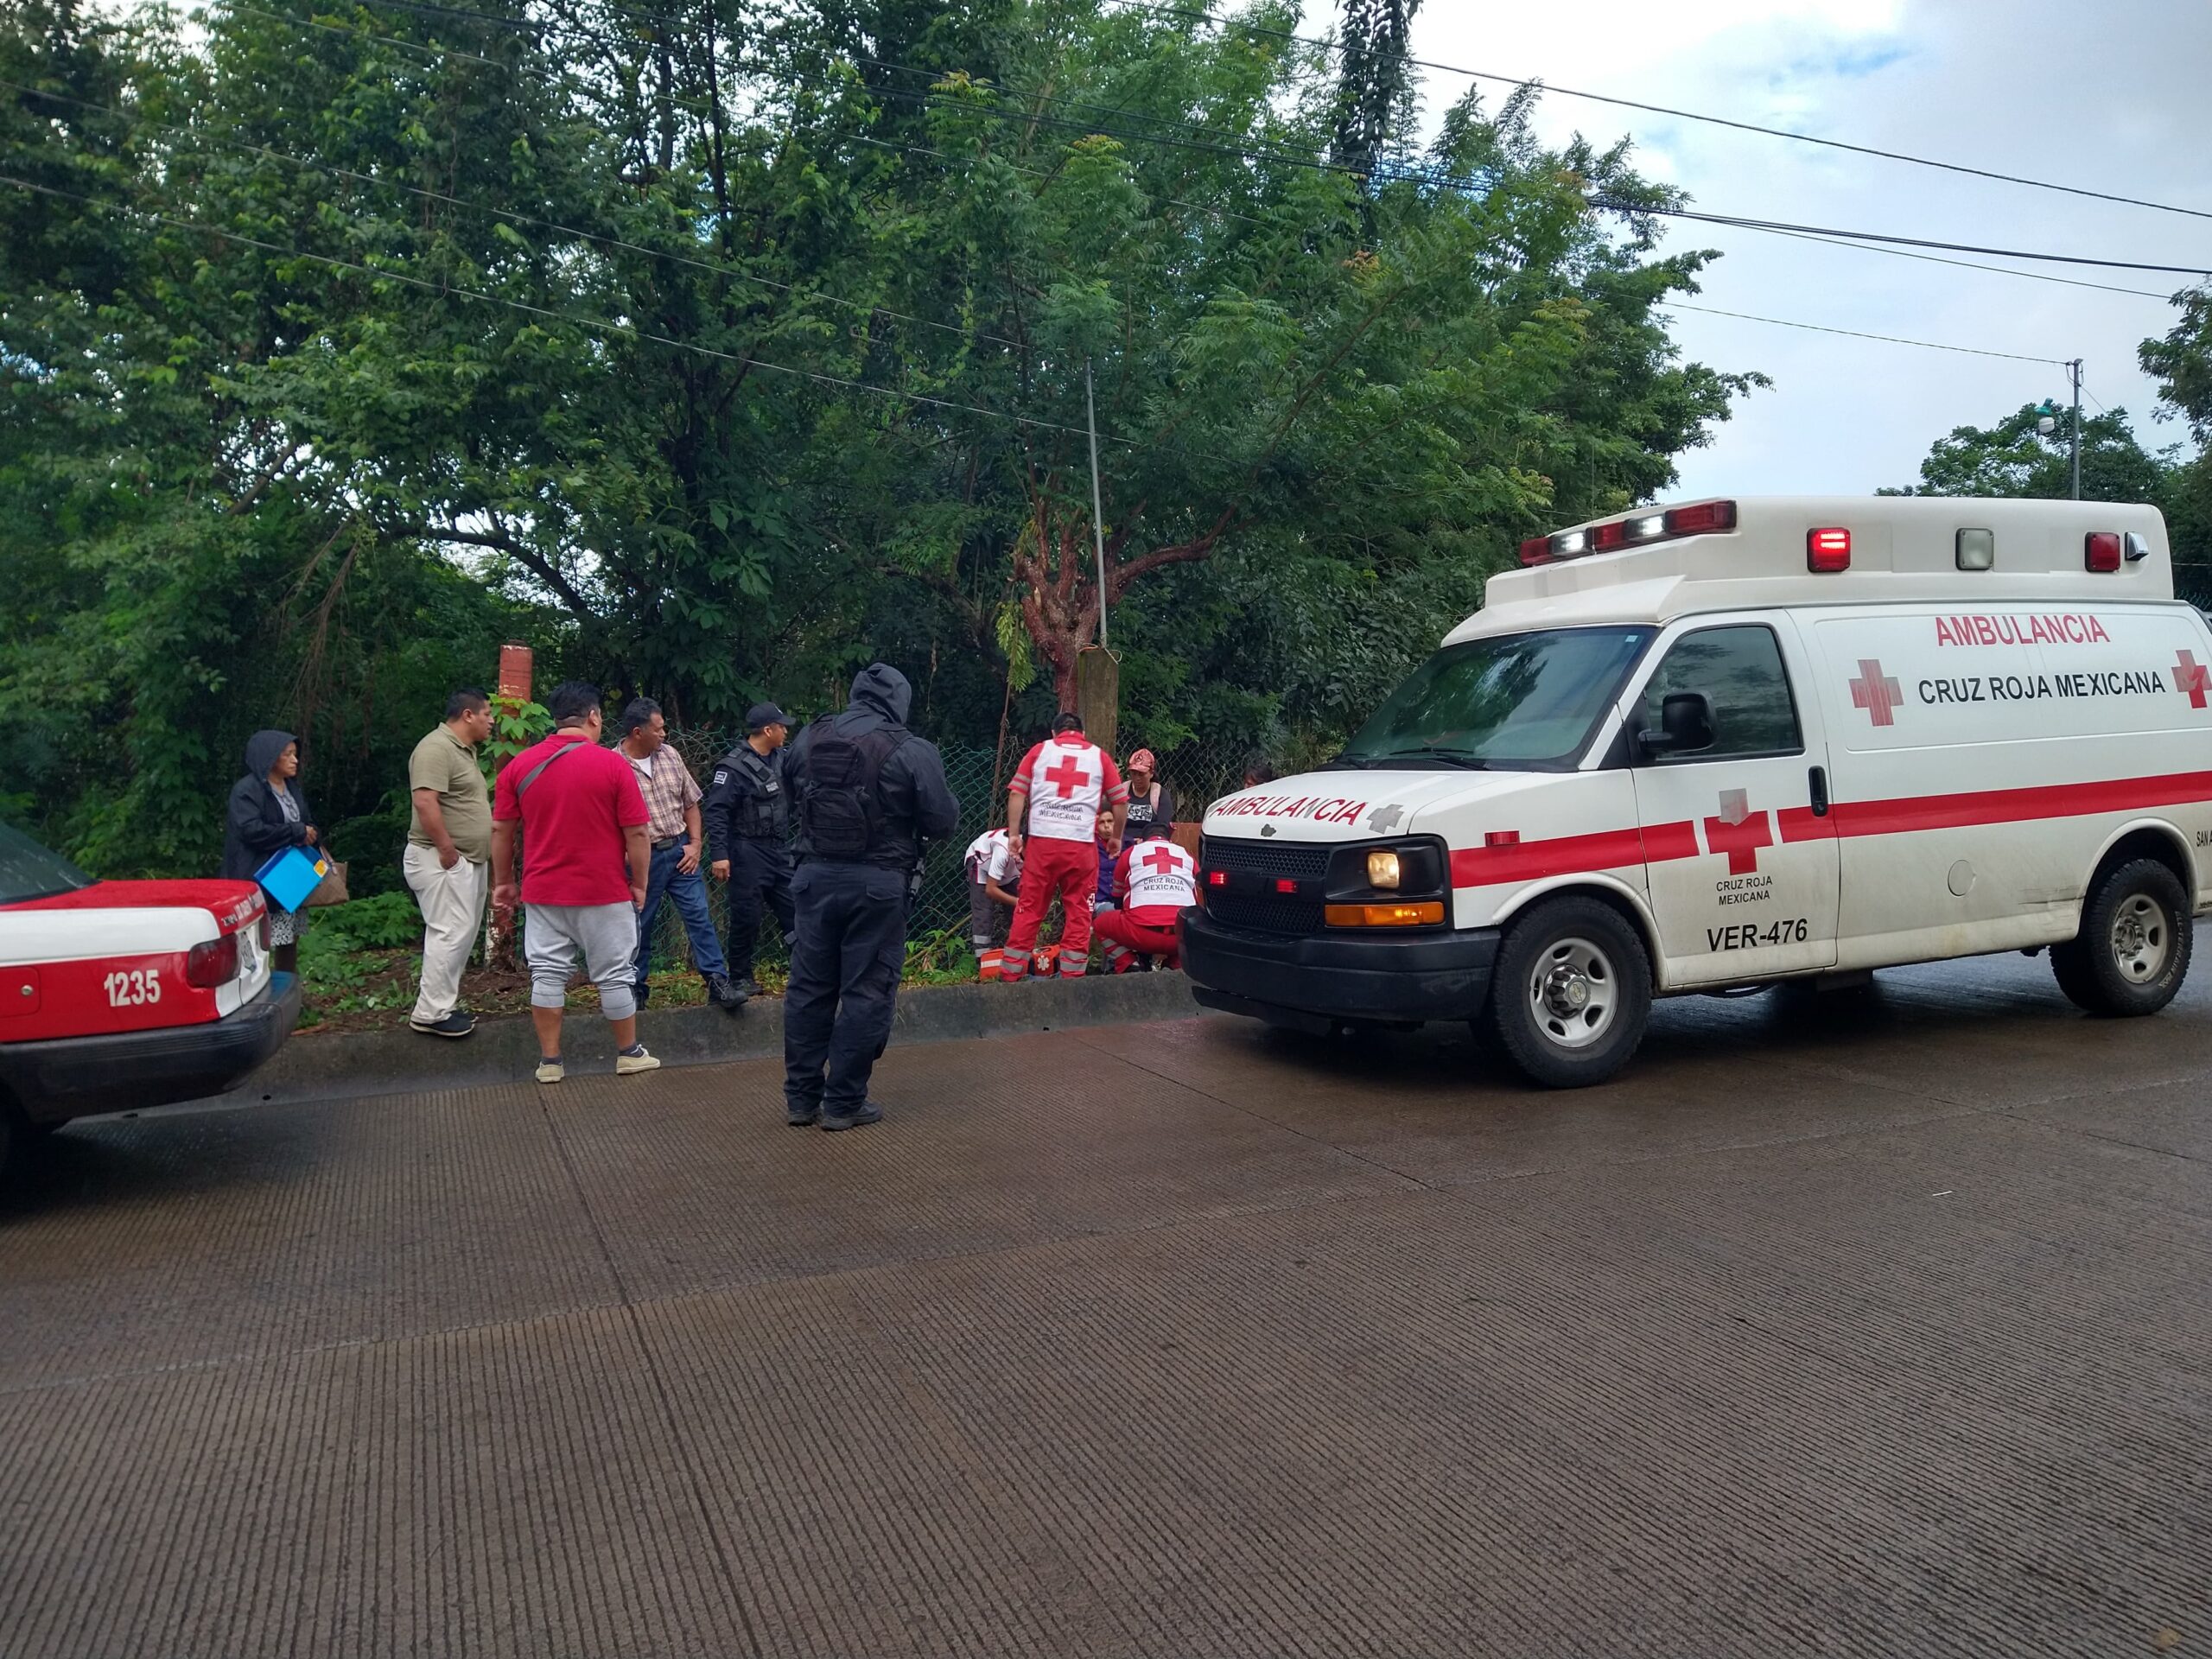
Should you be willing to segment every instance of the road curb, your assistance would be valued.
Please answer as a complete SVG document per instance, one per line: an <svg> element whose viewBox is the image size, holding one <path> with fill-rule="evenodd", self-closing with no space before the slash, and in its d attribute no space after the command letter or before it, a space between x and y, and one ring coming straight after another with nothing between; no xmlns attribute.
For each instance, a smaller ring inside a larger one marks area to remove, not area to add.
<svg viewBox="0 0 2212 1659"><path fill-rule="evenodd" d="M438 1039L408 1030L296 1035L257 1072L223 1100L235 1103L304 1102L515 1083L531 1077L538 1057L530 1020L517 1016L487 1020L467 1039ZM895 1046L1007 1036L1058 1029L1192 1017L1200 1014L1184 975L1163 972L1087 978L920 988L900 992L890 1041ZM639 1037L666 1066L697 1065L781 1056L784 1007L780 999L761 999L733 1014L705 1006L643 1012ZM594 1015L571 1014L563 1022L563 1059L573 1075L612 1071L613 1050L605 1023Z"/></svg>

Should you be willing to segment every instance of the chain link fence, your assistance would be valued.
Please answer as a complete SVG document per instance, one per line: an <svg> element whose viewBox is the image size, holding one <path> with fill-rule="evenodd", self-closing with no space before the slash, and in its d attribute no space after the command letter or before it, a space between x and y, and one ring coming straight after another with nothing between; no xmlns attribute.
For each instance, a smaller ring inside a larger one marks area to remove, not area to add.
<svg viewBox="0 0 2212 1659"><path fill-rule="evenodd" d="M948 783L960 806L959 825L952 836L927 848L921 887L910 921L910 940L942 933L963 941L968 931L969 893L962 856L974 837L1003 823L1007 782L1027 747L1010 742L1003 756L986 748L942 747ZM1243 746L1194 741L1159 752L1160 779L1174 791L1178 821L1196 822L1209 802L1240 787L1247 768L1261 758ZM711 779L715 761L740 739L704 728L671 728L667 740L703 788ZM662 963L690 962L690 954L681 922L672 906L664 905L654 927L654 960ZM779 966L787 960L787 948L772 916L763 916L757 961ZM709 903L719 931L728 936L728 885L709 879ZM1139 744L1124 741L1121 760Z"/></svg>

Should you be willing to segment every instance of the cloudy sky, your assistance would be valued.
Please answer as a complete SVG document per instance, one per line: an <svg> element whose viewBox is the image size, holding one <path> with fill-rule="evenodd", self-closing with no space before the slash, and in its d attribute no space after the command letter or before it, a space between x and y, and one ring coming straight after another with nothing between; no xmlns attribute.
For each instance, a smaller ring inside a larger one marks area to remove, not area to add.
<svg viewBox="0 0 2212 1659"><path fill-rule="evenodd" d="M2203 76L2212 63L2212 4L2204 0L1590 0L1532 6L1428 0L1414 25L1414 54L1431 60L2211 212ZM1764 370L1776 385L1745 402L1710 448L1683 457L1681 493L1862 492L1911 481L1931 440L1961 423L1986 424L2026 401L2065 395L2062 367L1911 348L1678 311L1675 332L1688 355L1723 368ZM1592 103L1550 92L1538 118L1546 138L1634 137L1641 169L1688 191L1694 206L1715 212L1990 245L2212 268L2212 219L2091 201ZM2106 406L2126 406L2152 448L2187 439L2178 423L2153 423L2154 386L2135 366L2138 344L2172 325L2166 296L2190 278L2056 265L2030 269L2154 295L2101 292L1678 220L1669 245L1719 249L1696 305L2056 360L2082 356L2087 392ZM1427 71L1430 110L1461 94L1464 78Z"/></svg>

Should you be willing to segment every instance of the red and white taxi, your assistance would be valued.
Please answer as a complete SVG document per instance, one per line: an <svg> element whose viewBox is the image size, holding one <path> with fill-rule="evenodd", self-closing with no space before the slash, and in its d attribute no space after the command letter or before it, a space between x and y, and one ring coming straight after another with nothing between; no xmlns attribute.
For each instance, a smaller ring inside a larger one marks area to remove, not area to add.
<svg viewBox="0 0 2212 1659"><path fill-rule="evenodd" d="M101 1112L141 1108L216 1094L239 1083L280 1046L296 1022L302 998L296 976L271 973L264 897L255 883L228 880L99 881L17 832L0 825L0 1162L27 1130Z"/></svg>

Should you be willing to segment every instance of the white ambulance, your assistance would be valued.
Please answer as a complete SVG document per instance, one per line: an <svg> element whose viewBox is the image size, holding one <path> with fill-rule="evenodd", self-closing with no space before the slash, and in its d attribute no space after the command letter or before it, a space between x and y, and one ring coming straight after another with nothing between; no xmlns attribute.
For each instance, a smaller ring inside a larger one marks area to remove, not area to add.
<svg viewBox="0 0 2212 1659"><path fill-rule="evenodd" d="M2152 507L1968 499L1782 498L1647 508L1524 543L1522 569L1491 579L1484 608L1454 630L1326 767L1219 800L1204 818L1201 905L1184 913L1183 961L1202 1004L1309 1028L1471 1019L1528 1077L1556 1087L1602 1081L1633 1054L1655 996L1848 976L1911 962L2046 946L2064 994L2094 1014L2148 1014L2175 995L2190 963L2193 918L2212 900L2212 637L2196 610L2175 600L2164 523Z"/></svg>

